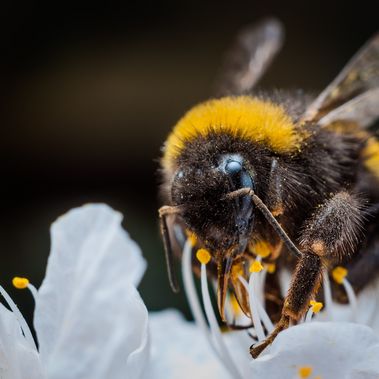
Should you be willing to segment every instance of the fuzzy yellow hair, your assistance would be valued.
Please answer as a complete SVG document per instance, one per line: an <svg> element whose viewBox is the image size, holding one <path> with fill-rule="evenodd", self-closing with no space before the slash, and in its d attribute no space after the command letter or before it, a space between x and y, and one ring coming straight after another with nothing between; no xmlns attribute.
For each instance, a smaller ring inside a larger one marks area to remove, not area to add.
<svg viewBox="0 0 379 379"><path fill-rule="evenodd" d="M255 143L260 143L275 152L282 153L292 152L299 149L303 136L295 126L290 117L281 106L256 98L245 96L239 96L210 100L196 106L186 113L178 122L166 141L163 163L164 167L171 167L187 143L198 136L206 136L210 133L227 133Z"/></svg>
<svg viewBox="0 0 379 379"><path fill-rule="evenodd" d="M365 158L364 163L367 169L370 171L379 179L379 142L375 137L371 137L367 142L365 149L363 150L364 160Z"/></svg>

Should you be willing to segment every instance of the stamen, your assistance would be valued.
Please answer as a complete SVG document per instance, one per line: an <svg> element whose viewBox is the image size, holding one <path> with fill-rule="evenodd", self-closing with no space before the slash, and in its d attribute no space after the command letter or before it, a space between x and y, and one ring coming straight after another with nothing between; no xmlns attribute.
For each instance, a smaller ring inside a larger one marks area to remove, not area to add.
<svg viewBox="0 0 379 379"><path fill-rule="evenodd" d="M271 254L271 250L270 247L268 243L263 241L259 241L255 243L254 243L252 247L253 252L258 256L260 256L261 258L265 258L267 257Z"/></svg>
<svg viewBox="0 0 379 379"><path fill-rule="evenodd" d="M347 295L352 311L352 317L353 321L356 321L357 317L357 299L354 290L349 282L346 278L348 271L347 269L340 266L337 266L332 272L333 279L339 284L343 285Z"/></svg>
<svg viewBox="0 0 379 379"><path fill-rule="evenodd" d="M26 339L32 348L37 349L36 345L29 327L17 306L2 286L0 284L0 293L4 298L6 302L15 316Z"/></svg>
<svg viewBox="0 0 379 379"><path fill-rule="evenodd" d="M265 284L267 273L267 269L264 267L262 271L257 275L259 279L259 281L257 284L256 282L257 290L256 294L260 304L262 304L262 306L264 306L265 298Z"/></svg>
<svg viewBox="0 0 379 379"><path fill-rule="evenodd" d="M326 268L323 273L323 282L324 298L326 309L326 311L328 315L328 319L332 321L334 320L333 311L333 302L332 298L331 287L329 278L328 271Z"/></svg>
<svg viewBox="0 0 379 379"><path fill-rule="evenodd" d="M348 272L348 270L343 267L339 266L337 266L332 272L332 276L335 281L339 284L343 284L343 281L346 276L347 276Z"/></svg>
<svg viewBox="0 0 379 379"><path fill-rule="evenodd" d="M312 367L308 366L303 366L298 369L298 374L301 379L304 379L310 377L310 374L311 376L313 370Z"/></svg>
<svg viewBox="0 0 379 379"><path fill-rule="evenodd" d="M265 340L265 336L263 328L261 323L260 316L260 307L258 312L258 308L260 303L256 301L255 296L255 289L253 283L253 278L254 274L251 274L249 279L249 283L247 283L245 279L242 277L239 278L241 282L245 287L249 294L249 298L250 310L252 317L253 322L254 324L254 328L256 332L259 341ZM262 306L263 313L265 313L265 311Z"/></svg>
<svg viewBox="0 0 379 379"><path fill-rule="evenodd" d="M200 303L195 286L192 268L192 249L191 240L187 239L183 249L182 266L182 273L184 288L189 305L193 316L196 323L202 331L216 355L221 361L222 359L211 337Z"/></svg>
<svg viewBox="0 0 379 379"><path fill-rule="evenodd" d="M310 306L311 306L307 313L305 318L305 322L310 322L313 315L313 314L317 314L323 307L323 303L312 300L310 302Z"/></svg>
<svg viewBox="0 0 379 379"><path fill-rule="evenodd" d="M197 243L197 238L195 234L193 233L189 233L188 239L191 246L191 247L195 247Z"/></svg>
<svg viewBox="0 0 379 379"><path fill-rule="evenodd" d="M225 366L233 377L242 379L242 376L238 370L223 340L221 331L218 324L212 305L209 292L206 270L206 264L202 262L201 267L201 288L204 308L207 319L208 320L212 335L214 338L220 353L221 359ZM203 258L202 254L199 255Z"/></svg>
<svg viewBox="0 0 379 379"><path fill-rule="evenodd" d="M354 323L357 319L357 299L354 290L349 282L346 278L344 278L342 283L346 292L348 299L352 309L352 321L354 321Z"/></svg>
<svg viewBox="0 0 379 379"><path fill-rule="evenodd" d="M263 267L260 261L259 260L255 260L251 265L249 269L249 272L252 273L258 273L263 270Z"/></svg>
<svg viewBox="0 0 379 379"><path fill-rule="evenodd" d="M249 272L251 273L255 272L254 291L254 293L256 297L261 304L263 304L264 298L264 285L265 275L261 275L266 273L265 272L264 268L262 264L262 256L258 255L255 261L251 264L249 268Z"/></svg>
<svg viewBox="0 0 379 379"><path fill-rule="evenodd" d="M27 278L19 277L15 277L12 279L12 283L15 288L19 289L23 289L27 288L28 284L29 284L29 280Z"/></svg>
<svg viewBox="0 0 379 379"><path fill-rule="evenodd" d="M35 303L36 303L37 296L38 292L36 288L33 284L29 283L28 286L28 288L32 295Z"/></svg>
<svg viewBox="0 0 379 379"><path fill-rule="evenodd" d="M269 263L264 265L268 273L271 274L275 273L276 269L276 264L274 263Z"/></svg>
<svg viewBox="0 0 379 379"><path fill-rule="evenodd" d="M35 286L31 284L27 278L21 277L15 277L12 279L12 283L15 288L19 289L23 289L28 288L32 295L35 302L36 302L36 299L38 291L37 290Z"/></svg>
<svg viewBox="0 0 379 379"><path fill-rule="evenodd" d="M210 262L211 257L210 253L205 249L202 248L198 250L196 254L197 259L201 262L200 263L205 265Z"/></svg>
<svg viewBox="0 0 379 379"><path fill-rule="evenodd" d="M318 302L313 300L310 301L311 308L314 313L318 313L323 307L323 303L322 302Z"/></svg>

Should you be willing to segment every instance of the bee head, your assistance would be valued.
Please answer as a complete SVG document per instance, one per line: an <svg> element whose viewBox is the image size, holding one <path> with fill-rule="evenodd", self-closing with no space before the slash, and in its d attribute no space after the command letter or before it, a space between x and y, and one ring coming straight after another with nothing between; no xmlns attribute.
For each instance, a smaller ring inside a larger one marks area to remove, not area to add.
<svg viewBox="0 0 379 379"><path fill-rule="evenodd" d="M255 189L254 180L254 172L245 159L240 154L221 154L214 162L206 159L197 165L180 167L173 178L171 195L174 204L184 206L183 218L189 228L203 241L204 245L212 251L228 250L232 249L239 253L244 252L253 227L254 215L253 201L249 195L243 195L232 199L226 198L228 193L244 188Z"/></svg>

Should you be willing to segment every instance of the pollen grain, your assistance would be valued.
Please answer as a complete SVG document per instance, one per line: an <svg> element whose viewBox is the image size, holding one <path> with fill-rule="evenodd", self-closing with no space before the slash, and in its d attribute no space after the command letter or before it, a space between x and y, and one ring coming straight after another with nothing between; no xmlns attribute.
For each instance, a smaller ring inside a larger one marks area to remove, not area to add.
<svg viewBox="0 0 379 379"><path fill-rule="evenodd" d="M210 254L206 249L202 248L198 250L196 254L197 259L199 260L201 264L205 264L205 265L210 262L211 256Z"/></svg>
<svg viewBox="0 0 379 379"><path fill-rule="evenodd" d="M19 289L23 289L27 288L29 284L29 280L27 278L19 277L15 277L12 279L12 283L15 288Z"/></svg>

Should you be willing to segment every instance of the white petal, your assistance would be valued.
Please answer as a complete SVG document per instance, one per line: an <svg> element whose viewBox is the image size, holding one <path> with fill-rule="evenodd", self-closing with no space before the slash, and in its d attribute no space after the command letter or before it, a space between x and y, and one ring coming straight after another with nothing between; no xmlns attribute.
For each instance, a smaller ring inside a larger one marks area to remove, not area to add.
<svg viewBox="0 0 379 379"><path fill-rule="evenodd" d="M373 329L375 333L379 336L379 278L378 278L366 286L357 296L357 316L356 323L363 324L369 326ZM352 308L347 304L339 304L333 301L333 321L352 321ZM315 315L315 320L320 321L328 320L328 312L321 312Z"/></svg>
<svg viewBox="0 0 379 379"><path fill-rule="evenodd" d="M379 377L379 361L375 355L378 351L379 345L379 339L369 327L351 323L311 322L292 327L280 333L268 351L259 357L251 363L251 377L272 379L277 378L289 379L296 378L299 367L308 366L313 368L312 377L320 376L324 379L347 378L357 378L356 374L360 372L361 378L374 378Z"/></svg>
<svg viewBox="0 0 379 379"><path fill-rule="evenodd" d="M23 335L19 324L13 313L0 304L0 378L5 379L22 379L26 378L31 379L40 379L44 378L42 369L37 351L31 347Z"/></svg>
<svg viewBox="0 0 379 379"><path fill-rule="evenodd" d="M135 288L140 279L145 268L145 263L137 246L120 226L122 216L105 205L88 205L69 212L54 223L51 230L52 247L48 263L46 275L38 294L34 321L40 346L41 359L46 366L49 379L68 378L124 378L127 372L129 378L139 378L147 357L147 311Z"/></svg>
<svg viewBox="0 0 379 379"><path fill-rule="evenodd" d="M151 358L145 378L164 379L175 379L179 378L184 379L206 379L213 378L222 379L231 378L218 360L209 346L207 340L198 327L194 323L185 321L178 311L171 310L167 310L161 312L151 313L149 319L151 334Z"/></svg>

